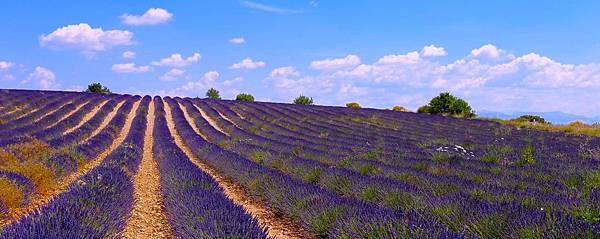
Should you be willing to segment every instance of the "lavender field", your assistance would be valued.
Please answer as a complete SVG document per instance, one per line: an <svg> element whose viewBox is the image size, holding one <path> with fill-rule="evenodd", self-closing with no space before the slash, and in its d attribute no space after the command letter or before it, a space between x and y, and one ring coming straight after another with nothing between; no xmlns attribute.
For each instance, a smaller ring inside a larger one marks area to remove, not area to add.
<svg viewBox="0 0 600 239"><path fill-rule="evenodd" d="M386 110L172 97L160 97L49 91L0 90L0 238L449 238L600 238L600 138L518 128L490 121Z"/></svg>

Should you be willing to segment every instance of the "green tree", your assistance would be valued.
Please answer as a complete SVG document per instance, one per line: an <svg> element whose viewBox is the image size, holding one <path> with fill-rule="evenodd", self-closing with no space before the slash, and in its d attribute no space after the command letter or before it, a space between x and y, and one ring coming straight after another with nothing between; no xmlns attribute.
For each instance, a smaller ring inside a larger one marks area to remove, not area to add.
<svg viewBox="0 0 600 239"><path fill-rule="evenodd" d="M350 108L361 108L360 104L356 102L349 102L351 103L347 103L346 106Z"/></svg>
<svg viewBox="0 0 600 239"><path fill-rule="evenodd" d="M393 107L392 110L395 111L408 112L409 110L401 106L396 105L396 106Z"/></svg>
<svg viewBox="0 0 600 239"><path fill-rule="evenodd" d="M543 118L539 116L535 115L522 115L515 119L514 120L514 121L523 122L528 122L544 124L551 124Z"/></svg>
<svg viewBox="0 0 600 239"><path fill-rule="evenodd" d="M304 105L312 105L313 103L313 99L306 96L300 95L300 96L295 99L294 99L293 103L295 104Z"/></svg>
<svg viewBox="0 0 600 239"><path fill-rule="evenodd" d="M428 105L420 107L418 111L420 113L441 114L454 116L458 116L470 118L475 116L474 112L467 102L462 99L456 97L447 92L445 92L431 99Z"/></svg>
<svg viewBox="0 0 600 239"><path fill-rule="evenodd" d="M221 99L219 92L219 91L213 88L209 88L211 89L207 90L206 95L208 98L215 99Z"/></svg>
<svg viewBox="0 0 600 239"><path fill-rule="evenodd" d="M245 93L241 93L236 96L236 100L241 101L247 101L252 102L254 101L254 97L250 94Z"/></svg>
<svg viewBox="0 0 600 239"><path fill-rule="evenodd" d="M88 85L86 92L97 93L110 94L111 92L107 87L103 86L99 83L93 83L89 85Z"/></svg>

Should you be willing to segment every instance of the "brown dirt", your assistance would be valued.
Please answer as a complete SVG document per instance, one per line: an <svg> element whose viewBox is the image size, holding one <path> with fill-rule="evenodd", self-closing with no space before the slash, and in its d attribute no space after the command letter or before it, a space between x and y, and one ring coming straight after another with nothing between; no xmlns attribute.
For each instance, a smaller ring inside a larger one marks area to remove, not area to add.
<svg viewBox="0 0 600 239"><path fill-rule="evenodd" d="M208 116L202 109L194 104L193 104L195 108L199 111L203 118L206 119L211 126L222 133L228 136L231 136L216 124L216 122L209 117Z"/></svg>
<svg viewBox="0 0 600 239"><path fill-rule="evenodd" d="M109 101L107 100L106 100L101 103L97 105L96 106L94 109L87 113L77 125L73 127L68 129L64 132L63 131L63 135L65 135L74 131L90 120L93 116L97 114L97 112Z"/></svg>
<svg viewBox="0 0 600 239"><path fill-rule="evenodd" d="M49 128L53 127L69 117L75 113L79 110L84 106L91 103L88 101L86 102L81 104L77 106L76 107L75 109L65 114L59 119L55 122L45 128Z"/></svg>
<svg viewBox="0 0 600 239"><path fill-rule="evenodd" d="M157 163L153 158L152 146L153 146L154 108L154 104L152 100L148 109L147 122L147 127L145 131L143 157L137 173L134 178L135 196L135 203L132 214L122 235L123 238L174 238L172 233L164 211L164 206L160 189L160 174L158 168Z"/></svg>
<svg viewBox="0 0 600 239"><path fill-rule="evenodd" d="M137 109L141 101L135 103L128 116L125 124L118 136L109 147L99 154L96 158L80 167L78 171L60 179L53 187L46 191L40 193L31 199L30 203L23 207L14 209L9 213L8 217L1 221L0 222L0 227L10 223L41 208L41 207L49 202L62 192L66 190L70 184L97 166L115 149L123 142L131 127ZM111 116L106 118L112 118Z"/></svg>
<svg viewBox="0 0 600 239"><path fill-rule="evenodd" d="M36 123L42 120L46 117L54 113L59 110L66 105L72 103L72 101L67 101L69 102L65 102L61 105L56 108L51 110L43 115L34 120L33 123Z"/></svg>
<svg viewBox="0 0 600 239"><path fill-rule="evenodd" d="M260 225L267 229L268 236L271 238L312 238L310 234L305 231L290 219L277 214L261 202L252 199L244 190L241 186L237 185L230 180L220 175L217 171L194 155L189 147L183 143L181 137L176 131L169 105L165 102L165 109L167 122L169 130L174 138L176 143L184 152L193 163L213 178L223 190L225 195L236 204L241 206L251 215L257 220ZM186 119L190 125L195 125L187 116Z"/></svg>
<svg viewBox="0 0 600 239"><path fill-rule="evenodd" d="M118 111L125 102L126 101L121 101L121 102L117 104L113 110L107 115L106 116L103 121L99 126L99 127L94 130L88 137L81 141L84 142L88 140L101 132L110 122L115 116L116 115Z"/></svg>

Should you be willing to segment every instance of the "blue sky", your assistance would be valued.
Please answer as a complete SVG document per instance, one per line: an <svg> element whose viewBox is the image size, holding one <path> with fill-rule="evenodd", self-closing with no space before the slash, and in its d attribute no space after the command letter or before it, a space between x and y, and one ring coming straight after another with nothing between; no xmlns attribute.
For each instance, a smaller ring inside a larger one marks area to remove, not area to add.
<svg viewBox="0 0 600 239"><path fill-rule="evenodd" d="M506 111L560 111L589 116L600 115L600 56L599 1L415 1L411 3L399 1L139 1L125 3L121 1L5 2L0 9L0 88L82 90L90 82L100 82L118 93L202 96L210 86L219 89L224 98L234 98L237 93L249 92L259 100L289 102L300 94L312 96L317 104L341 105L354 100L367 107L388 108L396 104L414 109L442 91L448 91L469 101L475 110Z"/></svg>

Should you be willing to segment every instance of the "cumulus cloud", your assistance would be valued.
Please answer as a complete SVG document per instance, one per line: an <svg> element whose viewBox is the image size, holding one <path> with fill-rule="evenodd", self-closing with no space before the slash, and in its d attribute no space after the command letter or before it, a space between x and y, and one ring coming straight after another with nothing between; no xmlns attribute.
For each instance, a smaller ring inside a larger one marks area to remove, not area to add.
<svg viewBox="0 0 600 239"><path fill-rule="evenodd" d="M175 80L183 75L185 72L186 71L182 70L174 68L170 70L160 77L159 79L163 81L171 81Z"/></svg>
<svg viewBox="0 0 600 239"><path fill-rule="evenodd" d="M300 74L294 67L290 66L284 66L286 67L281 67L273 69L269 75L270 78L282 78L299 76Z"/></svg>
<svg viewBox="0 0 600 239"><path fill-rule="evenodd" d="M185 58L180 54L173 54L168 57L162 59L158 61L154 61L153 60L152 65L159 66L176 67L180 68L189 66L190 65L199 61L201 57L199 53L193 53L192 56Z"/></svg>
<svg viewBox="0 0 600 239"><path fill-rule="evenodd" d="M114 64L111 68L113 72L122 73L143 73L148 72L152 69L151 68L150 66L136 66L135 63L126 63L122 64Z"/></svg>
<svg viewBox="0 0 600 239"><path fill-rule="evenodd" d="M229 40L230 43L235 44L244 44L246 42L244 38L240 37L235 37L237 38L233 38Z"/></svg>
<svg viewBox="0 0 600 239"><path fill-rule="evenodd" d="M122 53L122 58L125 59L134 59L136 57L136 53L132 51L126 51Z"/></svg>
<svg viewBox="0 0 600 239"><path fill-rule="evenodd" d="M234 64L229 67L231 69L256 69L262 67L263 67L267 64L265 62L261 61L254 61L250 58L246 58L239 62Z"/></svg>
<svg viewBox="0 0 600 239"><path fill-rule="evenodd" d="M493 59L497 59L504 55L506 52L503 50L498 48L494 45L490 44L487 44L480 47L481 48L473 49L471 52L470 56L475 58L482 57Z"/></svg>
<svg viewBox="0 0 600 239"><path fill-rule="evenodd" d="M527 109L520 110L543 111L558 110L578 114L600 112L600 104L584 104L580 102L596 102L600 100L596 94L600 89L600 63L578 64L566 64L536 53L531 53L515 56L491 44L472 49L466 56L447 63L441 63L431 56L442 54L441 47L435 46L436 50L427 45L419 51L411 51L406 53L385 55L372 62L315 74L303 74L295 68L290 66L273 69L265 79L268 87L275 89L278 99L286 101L301 92L308 92L320 103L341 105L350 100L356 100L362 104L386 108L393 104L402 103L406 106L415 108L426 103L430 98L442 91L449 91L468 100L476 109L518 110L525 107L522 102L527 102Z"/></svg>
<svg viewBox="0 0 600 239"><path fill-rule="evenodd" d="M358 56L350 54L345 57L341 58L327 59L315 61L312 61L310 65L312 69L323 70L330 70L342 68L352 67L360 64L360 59Z"/></svg>
<svg viewBox="0 0 600 239"><path fill-rule="evenodd" d="M33 82L37 83L37 85L43 89L51 89L56 87L56 79L54 72L48 69L38 66L37 66L34 71L29 74L26 80L22 81L21 83L25 84L26 83Z"/></svg>
<svg viewBox="0 0 600 239"><path fill-rule="evenodd" d="M215 85L215 81L219 78L220 74L216 71L208 71L210 72L206 72L200 80L192 82L189 82L182 86L182 87L178 88L178 91L198 91L205 90Z"/></svg>
<svg viewBox="0 0 600 239"><path fill-rule="evenodd" d="M122 22L127 25L139 26L146 25L154 25L161 24L169 22L173 18L173 14L164 9L160 8L149 8L144 14L140 16L136 15L125 14L121 16Z"/></svg>
<svg viewBox="0 0 600 239"><path fill-rule="evenodd" d="M92 56L97 52L102 51L115 46L124 46L134 44L133 37L133 33L125 30L104 30L101 28L93 28L86 23L82 23L75 25L69 25L59 28L47 35L40 36L39 40L42 47L46 47L52 49L72 49L79 50L83 55Z"/></svg>
<svg viewBox="0 0 600 239"><path fill-rule="evenodd" d="M11 68L14 64L14 63L6 61L0 61L0 70L3 70Z"/></svg>
<svg viewBox="0 0 600 239"><path fill-rule="evenodd" d="M438 47L434 45L430 45L423 47L423 49L421 51L421 55L424 57L432 57L443 56L447 55L447 53L443 47Z"/></svg>

